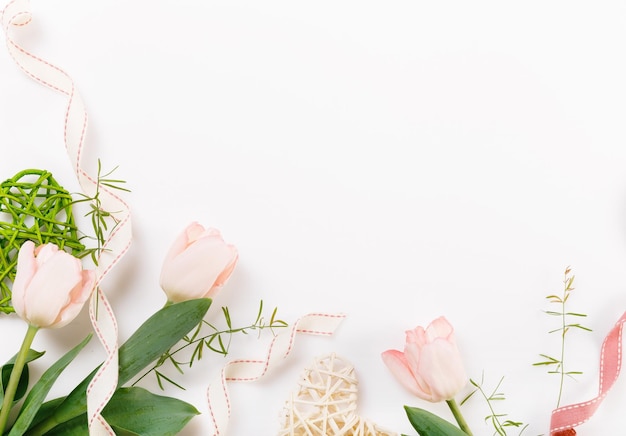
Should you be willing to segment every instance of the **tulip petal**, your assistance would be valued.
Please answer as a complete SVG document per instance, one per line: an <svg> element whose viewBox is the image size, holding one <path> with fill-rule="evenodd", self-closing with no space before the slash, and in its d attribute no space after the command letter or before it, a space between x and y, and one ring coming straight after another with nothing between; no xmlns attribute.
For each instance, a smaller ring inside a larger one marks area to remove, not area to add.
<svg viewBox="0 0 626 436"><path fill-rule="evenodd" d="M404 357L406 360L412 373L416 383L421 391L430 398L430 394L431 390L427 383L424 379L420 373L420 365L419 365L421 354L422 346L416 343L412 342L406 342L404 352Z"/></svg>
<svg viewBox="0 0 626 436"><path fill-rule="evenodd" d="M430 400L430 393L424 392L416 382L414 375L404 354L397 350L387 350L381 354L382 360L399 383L405 387L409 392L418 397L426 400Z"/></svg>
<svg viewBox="0 0 626 436"><path fill-rule="evenodd" d="M414 329L406 331L406 343L416 343L420 348L428 343L428 338L425 331L423 327L419 326Z"/></svg>
<svg viewBox="0 0 626 436"><path fill-rule="evenodd" d="M69 292L82 282L82 270L80 261L69 254L59 250L43 264L39 268L30 283L25 296L26 318L32 324L41 327L49 327L56 321L62 310L69 302Z"/></svg>
<svg viewBox="0 0 626 436"><path fill-rule="evenodd" d="M76 318L87 300L90 296L93 290L95 282L95 272L90 270L84 270L82 273L82 282L75 287L70 294L70 300L67 306L61 311L60 315L52 326L54 328L59 328L65 326L75 318Z"/></svg>
<svg viewBox="0 0 626 436"><path fill-rule="evenodd" d="M211 237L216 236L221 238L221 234L220 231L214 228L210 228L206 229L201 225L197 223L192 223L186 230L188 241L188 245L200 239L207 237Z"/></svg>
<svg viewBox="0 0 626 436"><path fill-rule="evenodd" d="M232 245L226 246L230 249L231 257L231 261L220 274L216 279L213 286L210 290L205 296L207 298L214 298L215 296L221 289L225 284L231 275L238 261L238 253L236 248Z"/></svg>
<svg viewBox="0 0 626 436"><path fill-rule="evenodd" d="M58 246L51 244L43 244L45 245L40 245L35 249L35 253L37 265L38 268L45 263L56 254L59 250Z"/></svg>
<svg viewBox="0 0 626 436"><path fill-rule="evenodd" d="M35 274L37 269L35 255L34 256L35 244L31 241L27 241L22 244L18 253L18 266L12 289L12 305L18 315L23 319L25 315L25 295L29 284Z"/></svg>
<svg viewBox="0 0 626 436"><path fill-rule="evenodd" d="M194 234L199 227L204 232L204 228L196 222L193 222L185 228L177 237L172 244L165 257L164 264L169 262L181 253L186 249L190 242L189 237L189 233Z"/></svg>
<svg viewBox="0 0 626 436"><path fill-rule="evenodd" d="M433 342L422 348L421 358L418 371L431 390L431 397L430 401L436 402L451 399L467 384L467 379L460 354L456 346L445 339L435 339Z"/></svg>
<svg viewBox="0 0 626 436"><path fill-rule="evenodd" d="M453 334L454 330L452 326L445 317L439 317L430 323L426 330L426 335L428 339L428 342L432 342L437 338L445 338L447 339Z"/></svg>

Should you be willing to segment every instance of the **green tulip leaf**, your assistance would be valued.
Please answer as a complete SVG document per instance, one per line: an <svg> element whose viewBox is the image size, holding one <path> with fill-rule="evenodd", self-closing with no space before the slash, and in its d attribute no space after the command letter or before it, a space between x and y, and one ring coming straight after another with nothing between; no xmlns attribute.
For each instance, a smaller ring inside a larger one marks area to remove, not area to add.
<svg viewBox="0 0 626 436"><path fill-rule="evenodd" d="M175 435L195 416L200 413L192 405L177 399L165 396L156 395L142 388L136 387L118 389L103 411L103 417L114 426L145 436L164 436Z"/></svg>
<svg viewBox="0 0 626 436"><path fill-rule="evenodd" d="M122 386L166 352L201 322L209 308L211 303L211 299L197 299L178 303L167 306L158 311L142 324L136 331L119 349L119 372L118 387ZM96 368L55 408L47 407L35 418L27 435L37 436L45 434L56 426L86 413L86 389L98 368Z"/></svg>
<svg viewBox="0 0 626 436"><path fill-rule="evenodd" d="M0 394L0 403L1 405L4 398L4 392L9 381L10 375L13 369L14 363L17 356L15 354L0 370L1 375L0 381L1 385ZM29 375L28 366L25 365L17 387L14 399L14 403L20 400L26 393L29 382ZM40 352L30 349L28 350L25 364L29 363L44 355L45 352Z"/></svg>
<svg viewBox="0 0 626 436"><path fill-rule="evenodd" d="M136 387L118 389L102 412L103 416L115 431L117 435L132 436L173 436L179 433L191 418L199 414L197 410L189 404L174 398L156 395L142 388ZM83 414L79 417L71 420L54 428L51 432L46 433L46 436L76 436L88 434L87 415Z"/></svg>
<svg viewBox="0 0 626 436"><path fill-rule="evenodd" d="M423 409L404 406L406 413L411 424L420 436L467 436L467 434L460 429L449 422Z"/></svg>
<svg viewBox="0 0 626 436"><path fill-rule="evenodd" d="M21 436L28 428L48 393L59 376L63 371L74 359L90 340L92 336L90 333L84 340L64 355L46 370L32 388L24 401L17 419L11 429L9 436Z"/></svg>
<svg viewBox="0 0 626 436"><path fill-rule="evenodd" d="M142 436L138 433L137 433L130 431L129 430L120 428L116 426L113 425L111 426L117 436Z"/></svg>
<svg viewBox="0 0 626 436"><path fill-rule="evenodd" d="M146 367L168 351L202 321L212 302L212 299L198 299L178 303L165 307L148 319L119 349L119 386L122 386L135 376Z"/></svg>

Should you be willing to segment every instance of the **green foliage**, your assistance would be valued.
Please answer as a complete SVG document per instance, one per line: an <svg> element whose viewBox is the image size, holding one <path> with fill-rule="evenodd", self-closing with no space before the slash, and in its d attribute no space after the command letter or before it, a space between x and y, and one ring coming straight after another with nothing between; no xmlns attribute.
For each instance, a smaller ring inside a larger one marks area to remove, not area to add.
<svg viewBox="0 0 626 436"><path fill-rule="evenodd" d="M0 370L1 374L0 382L2 383L0 391L0 403L1 405L4 398L4 393L8 384L11 373L13 369L15 360L17 355L11 358ZM14 403L20 400L26 393L29 382L29 376L28 365L25 365L20 378L13 401ZM28 352L25 363L27 364L39 358L44 355L44 352L40 352L30 349Z"/></svg>
<svg viewBox="0 0 626 436"><path fill-rule="evenodd" d="M406 406L404 406L408 418L411 424L420 436L467 436L467 434L457 427L445 420L423 409Z"/></svg>
<svg viewBox="0 0 626 436"><path fill-rule="evenodd" d="M123 180L107 178L119 168L117 167L103 175L102 173L102 166L99 158L95 191L93 195L89 196L82 193L76 194L83 198L73 202L76 203L89 202L90 210L84 215L90 218L94 234L93 238L96 242L96 247L89 248L85 248L80 256L90 255L94 264L97 265L99 256L102 251L106 241L106 235L113 231L120 221L115 217L115 211L108 211L103 208L100 196L102 191L102 187L129 192L131 191L119 185L127 183Z"/></svg>
<svg viewBox="0 0 626 436"><path fill-rule="evenodd" d="M105 211L102 207L100 196L103 187L116 190L129 191L122 186L125 181L108 177L117 169L102 174L100 159L98 162L98 170L95 194L91 196L77 194L81 199L75 200L69 192L60 185L49 171L36 169L25 169L0 184L0 312L9 313L14 312L11 302L11 290L17 267L17 256L19 249L24 242L32 239L37 245L52 243L80 258L90 255L96 266L98 257L104 246L107 232L112 231L118 223L113 211ZM75 204L89 201L91 210L85 215L91 218L96 246L88 249L82 242L87 236L81 235L76 225L73 209Z"/></svg>
<svg viewBox="0 0 626 436"><path fill-rule="evenodd" d="M269 329L274 333L274 329L287 327L289 325L284 321L277 318L277 308L274 308L268 320L263 315L263 301L260 301L255 320L251 323L243 327L234 327L230 313L227 307L222 307L222 313L226 327L220 328L203 320L198 324L191 334L183 337L181 345L162 354L152 367L138 378L133 385L135 385L151 373L153 373L160 388L164 390L164 381L179 388L185 388L158 369L168 362L180 373L184 374L183 367L192 367L194 363L202 359L206 350L225 356L229 351L233 335L240 333L247 334L251 331L257 331L260 336L262 330ZM185 359L178 357L186 351L191 356ZM206 328L210 329L208 333L202 333Z"/></svg>
<svg viewBox="0 0 626 436"><path fill-rule="evenodd" d="M122 387L142 370L177 343L203 319L211 304L211 299L198 299L169 305L160 310L142 324L137 330L119 349L119 372L118 387ZM97 368L88 376L67 396L61 399L52 400L54 403L44 403L40 412L35 418L26 435L31 436L49 434L56 427L81 416L86 412L86 388L98 369Z"/></svg>
<svg viewBox="0 0 626 436"><path fill-rule="evenodd" d="M484 381L484 375L483 373L480 383L470 379L470 383L476 388L471 392L461 401L461 406L467 401L478 391L486 402L489 409L489 413L484 419L486 422L490 422L494 429L493 435L503 436L507 435L506 430L509 428L521 428L518 434L520 436L529 425L522 422L505 419L508 415L505 413L496 413L493 403L497 401L503 401L506 399L504 393L499 390L504 379L504 377L501 378L493 390L489 394L483 389Z"/></svg>
<svg viewBox="0 0 626 436"><path fill-rule="evenodd" d="M178 434L191 418L199 414L194 407L182 401L168 397L155 395L144 389L136 387L118 389L101 414L114 429L117 435L170 436ZM46 436L85 436L88 432L87 415L85 413L75 418L65 422L46 433Z"/></svg>
<svg viewBox="0 0 626 436"><path fill-rule="evenodd" d="M31 240L38 244L53 243L77 256L84 252L85 248L79 236L72 211L73 200L68 191L58 184L50 172L36 169L26 169L0 184L0 312L9 313L14 312L11 303L11 289L15 276L17 264L17 253L24 242Z"/></svg>
<svg viewBox="0 0 626 436"><path fill-rule="evenodd" d="M576 329L588 332L592 330L577 322L570 321L570 317L576 319L588 316L583 313L570 311L566 309L566 305L574 289L574 280L575 276L571 275L571 269L567 267L564 274L563 287L563 291L562 295L548 295L546 298L550 304L554 304L558 306L559 310L554 310L544 311L547 315L559 318L561 326L548 332L549 333L559 333L560 339L560 348L559 357L557 358L547 354L540 354L541 360L533 364L533 366L543 366L549 368L548 373L558 375L560 379L556 409L560 406L565 377L571 377L582 374L582 371L566 370L565 360L566 342L566 336L572 329Z"/></svg>
<svg viewBox="0 0 626 436"><path fill-rule="evenodd" d="M90 340L92 335L90 334L80 343L58 360L45 371L29 392L21 408L17 419L10 431L9 436L21 436L27 430L48 393L54 383L63 370L67 367Z"/></svg>

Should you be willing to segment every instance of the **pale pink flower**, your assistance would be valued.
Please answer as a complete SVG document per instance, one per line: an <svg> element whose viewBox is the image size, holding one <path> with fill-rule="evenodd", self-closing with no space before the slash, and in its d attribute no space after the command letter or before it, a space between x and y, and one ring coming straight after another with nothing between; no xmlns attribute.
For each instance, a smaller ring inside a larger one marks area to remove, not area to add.
<svg viewBox="0 0 626 436"><path fill-rule="evenodd" d="M95 284L95 272L88 270L83 270L80 260L60 249L54 244L48 243L35 248L35 244L31 241L27 241L21 247L18 254L17 270L12 290L12 305L19 316L33 326L58 328L66 325L76 317L89 297Z"/></svg>
<svg viewBox="0 0 626 436"><path fill-rule="evenodd" d="M213 298L225 284L233 271L238 259L237 249L232 245L225 242L218 230L212 228L206 229L201 225L194 222L187 227L176 239L166 255L161 272L160 283L170 302L178 302L200 298Z"/></svg>
<svg viewBox="0 0 626 436"><path fill-rule="evenodd" d="M389 350L382 353L382 359L391 372L402 385L417 397L432 402L438 402L452 399L468 382L460 354L456 344L453 327L443 316L435 320L425 329L420 327L407 331L404 352L396 350Z"/></svg>

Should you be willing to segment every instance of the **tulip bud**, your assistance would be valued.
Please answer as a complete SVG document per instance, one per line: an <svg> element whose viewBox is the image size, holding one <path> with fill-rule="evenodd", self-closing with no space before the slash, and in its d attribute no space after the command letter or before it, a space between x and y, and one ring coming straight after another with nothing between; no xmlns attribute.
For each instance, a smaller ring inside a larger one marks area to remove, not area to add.
<svg viewBox="0 0 626 436"><path fill-rule="evenodd" d="M81 261L50 243L35 248L35 244L31 241L26 241L19 250L16 275L12 290L12 304L17 314L31 325L38 327L46 327L57 328L66 325L76 317L89 297L95 284L95 272L88 270L83 270Z"/></svg>
<svg viewBox="0 0 626 436"><path fill-rule="evenodd" d="M166 255L161 272L160 284L170 302L178 302L200 298L213 298L223 286L233 271L238 259L238 253L234 245L226 244L218 230L212 228L206 229L198 223L192 223L182 232L174 242Z"/></svg>
<svg viewBox="0 0 626 436"><path fill-rule="evenodd" d="M404 352L396 350L389 350L382 353L382 359L396 379L413 394L422 399L433 402L439 402L445 400L451 400L467 383L467 378L459 351L454 338L454 329L444 317L440 317L432 322L425 331L421 326L406 332L406 340Z"/></svg>

